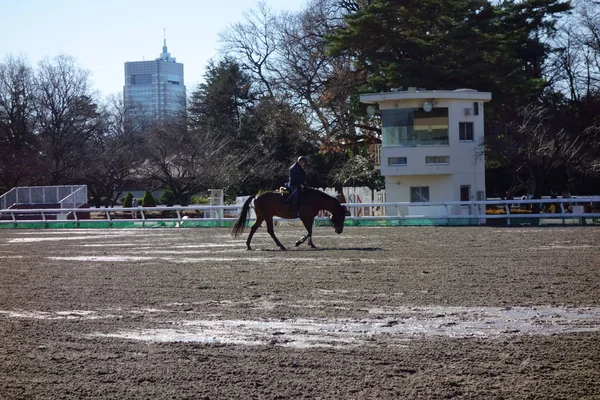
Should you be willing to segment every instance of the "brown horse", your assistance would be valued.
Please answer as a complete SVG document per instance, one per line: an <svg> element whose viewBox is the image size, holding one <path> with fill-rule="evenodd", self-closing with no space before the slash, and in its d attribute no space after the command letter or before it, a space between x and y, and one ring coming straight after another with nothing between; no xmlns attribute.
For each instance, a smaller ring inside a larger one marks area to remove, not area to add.
<svg viewBox="0 0 600 400"><path fill-rule="evenodd" d="M268 191L249 197L244 204L237 220L232 230L232 236L237 237L244 232L248 218L250 203L254 198L254 207L257 221L252 225L250 233L246 242L248 250L252 250L250 244L253 236L263 221L266 221L268 232L275 242L283 250L287 250L275 236L273 220L274 216L289 219L294 218L292 212L292 204L285 203L288 195L273 191ZM312 249L317 247L312 243L312 231L314 220L320 210L327 210L333 215L330 219L336 233L341 234L343 230L345 217L347 213L346 207L340 204L337 199L315 189L304 188L299 201L299 217L308 233L295 243L297 247L307 240Z"/></svg>

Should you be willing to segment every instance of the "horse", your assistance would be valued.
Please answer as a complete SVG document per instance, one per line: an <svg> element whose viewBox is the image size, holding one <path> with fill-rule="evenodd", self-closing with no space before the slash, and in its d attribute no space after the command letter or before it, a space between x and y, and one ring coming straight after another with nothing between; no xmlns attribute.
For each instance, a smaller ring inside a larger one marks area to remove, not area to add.
<svg viewBox="0 0 600 400"><path fill-rule="evenodd" d="M266 191L249 197L245 202L240 213L239 217L231 231L232 237L237 237L243 233L248 219L250 204L253 199L256 218L246 242L247 250L252 250L251 245L252 237L264 221L266 221L267 231L281 250L286 250L285 246L279 241L274 232L273 216L277 216L286 219L293 219L293 205L286 202L288 195L278 191ZM316 248L312 241L312 230L315 218L320 210L326 210L332 214L330 221L337 234L341 234L344 227L344 221L348 210L335 198L318 190L310 188L304 188L298 202L298 215L308 233L295 243L297 247L307 240L311 248Z"/></svg>

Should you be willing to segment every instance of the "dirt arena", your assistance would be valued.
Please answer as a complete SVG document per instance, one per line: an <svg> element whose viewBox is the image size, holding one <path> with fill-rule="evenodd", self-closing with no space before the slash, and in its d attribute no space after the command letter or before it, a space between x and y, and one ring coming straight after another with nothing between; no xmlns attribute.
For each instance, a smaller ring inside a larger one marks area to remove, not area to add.
<svg viewBox="0 0 600 400"><path fill-rule="evenodd" d="M279 251L263 227L253 241L256 251L245 251L245 238L232 239L224 228L182 229L0 230L0 399L479 399L600 399L600 227L516 228L468 227L399 227L377 228L347 227L340 236L329 227L317 227L313 236L318 249L292 245L305 232L297 226L278 226L275 232L289 251Z"/></svg>

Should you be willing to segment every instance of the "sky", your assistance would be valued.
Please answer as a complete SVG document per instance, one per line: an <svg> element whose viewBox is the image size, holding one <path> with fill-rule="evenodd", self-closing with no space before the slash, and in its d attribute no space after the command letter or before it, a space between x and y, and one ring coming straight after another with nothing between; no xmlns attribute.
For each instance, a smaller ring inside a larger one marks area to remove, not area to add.
<svg viewBox="0 0 600 400"><path fill-rule="evenodd" d="M74 57L80 67L89 71L92 88L99 91L101 97L122 92L124 83L124 63L128 61L156 60L162 51L163 41L165 35L169 54L184 65L184 80L188 93L196 89L197 85L202 82L205 69L210 59L218 59L218 34L233 24L244 21L243 13L257 8L258 0L95 0L0 0L2 20L0 27L0 62L4 62L8 56L23 56L34 67L44 58L64 54ZM295 12L304 9L307 0L263 0L274 12L285 11Z"/></svg>

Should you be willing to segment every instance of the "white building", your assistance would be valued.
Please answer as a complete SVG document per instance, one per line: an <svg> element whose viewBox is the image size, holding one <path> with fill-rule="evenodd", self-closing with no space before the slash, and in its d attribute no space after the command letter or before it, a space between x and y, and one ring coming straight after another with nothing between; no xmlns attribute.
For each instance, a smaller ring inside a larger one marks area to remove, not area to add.
<svg viewBox="0 0 600 400"><path fill-rule="evenodd" d="M385 177L387 202L427 202L485 200L485 162L483 152L484 122L483 104L491 100L491 93L465 89L451 91L427 90L409 88L408 92L402 91L366 94L359 96L362 103L379 105L382 121L382 145L380 151L381 174ZM439 213L441 209L410 206L410 209L402 210L402 214L428 213L433 216ZM456 207L451 213L471 214L470 210ZM369 106L370 114L376 109Z"/></svg>

